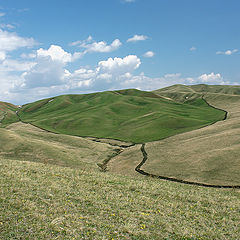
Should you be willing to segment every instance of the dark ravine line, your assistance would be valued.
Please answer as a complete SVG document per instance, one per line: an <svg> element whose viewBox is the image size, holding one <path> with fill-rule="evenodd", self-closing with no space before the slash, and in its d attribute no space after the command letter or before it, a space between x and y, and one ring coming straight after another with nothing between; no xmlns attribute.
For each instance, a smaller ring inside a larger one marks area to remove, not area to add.
<svg viewBox="0 0 240 240"><path fill-rule="evenodd" d="M111 159L119 155L123 152L123 149L117 149L113 150L115 151L112 155L107 157L102 163L97 163L97 165L101 170L101 171L105 172L107 171L107 167L108 163L112 160Z"/></svg>
<svg viewBox="0 0 240 240"><path fill-rule="evenodd" d="M112 143L106 142L101 141L104 139L102 138L93 137L85 136L81 136L79 137L85 138L92 141L100 143L105 143L109 145L118 147L123 148L128 148L136 145L135 143L131 143L128 145L119 144L115 143L116 144ZM111 140L122 141L120 140L107 138L103 138L107 140ZM93 139L88 139L90 138L95 138Z"/></svg>
<svg viewBox="0 0 240 240"><path fill-rule="evenodd" d="M183 180L175 178L162 176L157 175L148 173L141 169L141 167L145 164L148 159L148 157L147 153L145 149L145 143L143 143L141 147L141 151L143 155L143 159L140 163L135 169L137 172L143 175L160 179L174 182L186 184L190 185L194 185L203 187L216 188L235 189L240 189L240 185L216 185L201 183ZM228 115L228 112L225 110L218 108L215 107L209 104L204 98L204 96L202 96L202 99L206 102L208 106L218 110L224 111L225 113L224 119L222 121L226 120ZM210 124L211 125L215 123Z"/></svg>
<svg viewBox="0 0 240 240"><path fill-rule="evenodd" d="M131 143L131 144L127 146L125 145L121 145L110 143L105 142L101 142L101 138L93 137L96 139L87 139L90 141L107 144L114 147L118 147L121 149L116 149L112 150L115 151L112 155L107 157L102 163L98 163L96 164L101 170L102 171L107 171L107 165L111 160L113 158L119 155L123 152L123 150L131 147L136 145L135 143ZM23 124L28 124L32 126L42 130L46 132L58 135L62 133L60 133L52 132L52 131L45 129L35 125L32 123L28 122L24 122L21 118L17 110L16 113L16 114L20 122L25 123ZM84 138L86 139L88 137L84 137L75 135L69 135L72 136ZM115 139L110 139L113 140L117 140ZM118 139L117 141L119 141Z"/></svg>
<svg viewBox="0 0 240 240"><path fill-rule="evenodd" d="M143 159L141 162L135 169L137 172L143 175L164 180L180 183L191 185L201 186L202 187L217 188L234 189L240 189L240 185L232 185L234 186L228 185L217 185L207 184L195 182L188 181L174 178L162 176L157 175L148 173L141 169L141 168L147 160L148 159L146 150L145 149L145 144L142 144L141 150L143 155Z"/></svg>
<svg viewBox="0 0 240 240"><path fill-rule="evenodd" d="M228 116L228 112L226 110L218 108L208 103L206 99L204 97L204 95L201 97L204 102L210 107L215 109L218 110L225 112L225 115L222 121L226 120Z"/></svg>

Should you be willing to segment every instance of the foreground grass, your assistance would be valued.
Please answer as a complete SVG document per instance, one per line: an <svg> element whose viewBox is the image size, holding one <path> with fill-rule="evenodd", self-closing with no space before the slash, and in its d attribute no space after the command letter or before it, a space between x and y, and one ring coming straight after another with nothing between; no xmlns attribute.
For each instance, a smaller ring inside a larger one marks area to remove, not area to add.
<svg viewBox="0 0 240 240"><path fill-rule="evenodd" d="M240 193L236 190L225 190L209 189L172 183L148 178L131 178L111 175L107 173L91 172L36 163L15 161L8 160L1 158L0 163L0 239L135 239L238 239L240 235L239 223L240 219Z"/></svg>
<svg viewBox="0 0 240 240"><path fill-rule="evenodd" d="M101 138L109 138L138 143L162 139L176 134L193 130L223 119L225 114L224 112L210 107L201 99L197 99L184 103L172 102L153 93L133 89L127 90L78 95L68 95L56 97L52 99L46 99L25 105L19 110L19 115L23 121L54 132L65 134L81 136L89 136ZM11 123L17 119L8 118L4 120L4 125Z"/></svg>

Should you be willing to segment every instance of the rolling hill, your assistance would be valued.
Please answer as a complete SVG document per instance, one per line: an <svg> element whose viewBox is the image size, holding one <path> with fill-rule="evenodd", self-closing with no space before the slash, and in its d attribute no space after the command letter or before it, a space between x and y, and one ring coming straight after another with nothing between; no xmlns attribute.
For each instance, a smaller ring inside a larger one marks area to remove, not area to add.
<svg viewBox="0 0 240 240"><path fill-rule="evenodd" d="M146 172L160 176L171 177L184 180L209 184L230 185L240 185L240 177L239 173L240 169L240 143L239 139L240 131L240 109L239 111L240 101L239 86L211 86L205 85L187 86L177 85L155 91L155 93L165 97L170 98L174 101L181 102L197 99L202 96L212 105L218 108L224 109L228 111L228 118L224 121L220 121L207 127L180 134L164 139L160 141L150 142L146 144L145 148L148 155L148 159L142 168ZM137 147L130 149L126 152L115 158L110 164L109 168L114 172L120 171L123 174L136 174L125 169L136 167L137 159L141 156Z"/></svg>
<svg viewBox="0 0 240 240"><path fill-rule="evenodd" d="M14 121L13 122L17 120L15 112L17 110L17 106L14 105L9 103L4 102L0 102L0 124L3 119L12 119L12 120L8 122L10 123L12 121Z"/></svg>
<svg viewBox="0 0 240 240"><path fill-rule="evenodd" d="M26 123L30 123L36 126L53 132L78 136L85 136L101 138L108 138L137 143L147 142L162 139L180 133L203 127L223 119L226 112L211 107L202 99L198 99L190 100L184 103L173 102L151 92L146 92L133 89L126 90L114 91L81 95L68 95L47 99L24 105L19 111L18 114L21 120ZM5 125L9 122L4 121Z"/></svg>
<svg viewBox="0 0 240 240"><path fill-rule="evenodd" d="M24 105L20 110L10 104L3 112L2 126L0 130L0 239L172 239L176 240L191 239L239 239L239 205L240 194L239 189L217 189L186 185L143 176L135 171L136 166L142 161L141 143L146 141L145 148L148 158L142 169L148 173L209 184L240 185L239 169L240 99L237 86L186 86L178 85L152 92L146 92L135 90L126 90L80 95L68 95L51 98ZM105 172L96 165L106 163L109 171ZM218 109L228 110L228 118L221 122L225 117L225 112ZM107 138L115 138L136 143L123 142ZM16 111L23 121L19 121Z"/></svg>

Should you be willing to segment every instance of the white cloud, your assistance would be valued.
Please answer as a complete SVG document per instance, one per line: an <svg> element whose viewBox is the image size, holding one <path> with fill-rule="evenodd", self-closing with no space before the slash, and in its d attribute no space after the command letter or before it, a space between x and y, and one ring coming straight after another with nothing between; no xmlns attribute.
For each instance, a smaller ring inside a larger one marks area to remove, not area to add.
<svg viewBox="0 0 240 240"><path fill-rule="evenodd" d="M30 48L37 44L35 40L32 38L24 38L17 35L16 33L12 32L4 31L0 29L0 51L2 51L6 52L15 50L21 48L26 47Z"/></svg>
<svg viewBox="0 0 240 240"><path fill-rule="evenodd" d="M47 52L40 50L41 54L38 54L35 60L35 63L31 65L19 66L17 70L21 71L26 70L19 76L18 81L12 82L11 87L9 86L8 91L16 96L21 94L30 98L30 93L34 93L35 100L40 97L48 97L49 95L53 95L76 91L84 91L88 89L90 91L104 90L115 87L117 88L122 80L128 78L132 77L132 72L140 66L141 62L139 58L134 55L130 55L123 58L110 58L105 61L100 61L95 69L88 69L85 67L80 68L72 72L66 69L66 62L70 59L65 57L65 53L58 49L63 54L51 54L52 51Z"/></svg>
<svg viewBox="0 0 240 240"><path fill-rule="evenodd" d="M119 39L115 39L110 45L107 45L107 43L103 41L98 42L94 42L90 44L86 44L84 43L80 45L81 47L86 49L86 52L99 52L103 53L110 52L117 50L122 44Z"/></svg>
<svg viewBox="0 0 240 240"><path fill-rule="evenodd" d="M188 50L192 51L196 51L197 48L193 46Z"/></svg>
<svg viewBox="0 0 240 240"><path fill-rule="evenodd" d="M30 89L31 88L44 87L48 87L52 86L61 85L64 83L64 76L65 74L64 63L60 61L54 61L50 58L38 58L36 63L31 69L27 71L22 74L23 80L23 84L24 88Z"/></svg>
<svg viewBox="0 0 240 240"><path fill-rule="evenodd" d="M37 57L37 54L34 52L30 52L32 53L22 53L20 56L21 58L26 59L33 59Z"/></svg>
<svg viewBox="0 0 240 240"><path fill-rule="evenodd" d="M97 43L90 35L86 40L74 42L70 45L85 48L82 52L69 53L60 46L56 45L52 45L47 49L41 48L37 50L25 53L19 54L23 59L11 59L9 53L20 48L28 48L32 47L37 43L31 38L18 37L17 33L0 30L0 96L1 100L9 101L15 103L23 103L29 101L33 101L42 98L61 94L90 92L104 90L126 88L136 88L146 90L151 90L167 86L178 83L183 84L195 84L199 83L222 84L226 83L220 73L203 74L198 77L184 77L179 73L167 74L158 78L152 78L147 76L143 73L139 74L135 74L135 70L140 68L141 60L135 55L131 55L121 58L117 57L98 62L97 66L93 68L87 67L80 67L73 72L68 69L70 63L81 57L88 52L110 52L119 48L122 43L117 39L110 44L102 41ZM142 41L148 38L142 35L135 35L130 41ZM155 52L149 51L144 54L145 57L153 57Z"/></svg>
<svg viewBox="0 0 240 240"><path fill-rule="evenodd" d="M222 76L220 76L222 75L218 73L216 74L212 72L213 73L208 74L204 74L198 77L198 79L201 80L199 81L203 83L218 84L225 84L225 83Z"/></svg>
<svg viewBox="0 0 240 240"><path fill-rule="evenodd" d="M6 56L6 53L2 51L0 51L0 61L1 61L5 60Z"/></svg>
<svg viewBox="0 0 240 240"><path fill-rule="evenodd" d="M147 58L151 58L156 54L152 51L147 51L149 52L146 52L143 56Z"/></svg>
<svg viewBox="0 0 240 240"><path fill-rule="evenodd" d="M79 46L84 43L87 44L85 43L89 43L93 41L93 37L91 36L90 36L85 40L80 40L73 42L68 45L73 46Z"/></svg>
<svg viewBox="0 0 240 240"><path fill-rule="evenodd" d="M47 50L45 50L41 48L38 50L37 51L37 56L40 57L49 57L53 60L51 61L59 61L64 63L71 62L72 60L72 54L69 53L64 51L62 48L62 47L55 45L51 45L49 49Z"/></svg>
<svg viewBox="0 0 240 240"><path fill-rule="evenodd" d="M100 61L98 64L99 68L97 69L102 72L112 73L123 74L127 72L131 72L138 68L140 66L141 62L141 60L135 55L130 55L123 58L119 58L115 57L114 59L112 58L107 59L109 60L104 61Z"/></svg>
<svg viewBox="0 0 240 240"><path fill-rule="evenodd" d="M90 35L86 40L80 41L76 41L69 44L72 46L77 46L81 48L84 48L85 50L83 54L94 52L98 52L103 53L111 52L117 50L122 44L120 40L119 39L115 39L109 46L105 41L100 41L98 42L94 41L92 37Z"/></svg>
<svg viewBox="0 0 240 240"><path fill-rule="evenodd" d="M221 75L221 74L217 73L203 74L201 76L197 77L183 77L181 73L165 74L164 76L156 78L151 78L147 76L143 73L139 74L141 75L133 75L129 77L125 76L123 77L122 75L122 80L120 84L122 88L135 88L143 90L153 90L169 86L176 84L184 84L188 85L195 84L217 84L221 85L226 84L230 84L230 82L229 81L225 81Z"/></svg>
<svg viewBox="0 0 240 240"><path fill-rule="evenodd" d="M2 17L6 15L5 13L1 12L0 13L0 17Z"/></svg>
<svg viewBox="0 0 240 240"><path fill-rule="evenodd" d="M10 59L7 59L3 60L0 66L0 70L2 71L9 72L18 72L27 71L31 69L36 63L34 62L27 62L19 61Z"/></svg>
<svg viewBox="0 0 240 240"><path fill-rule="evenodd" d="M231 55L239 51L237 50L239 49L235 49L231 50L228 50L224 52L220 51L216 52L217 55Z"/></svg>
<svg viewBox="0 0 240 240"><path fill-rule="evenodd" d="M47 50L41 48L36 51L36 54L32 53L28 54L22 54L21 56L24 58L45 57L49 57L53 60L51 61L57 61L61 62L65 64L71 62L72 62L80 58L84 55L82 52L76 52L72 54L67 52L63 50L61 46L55 45L51 45L48 50Z"/></svg>
<svg viewBox="0 0 240 240"><path fill-rule="evenodd" d="M134 35L133 37L128 39L127 42L132 42L143 41L148 39L148 37L144 35Z"/></svg>

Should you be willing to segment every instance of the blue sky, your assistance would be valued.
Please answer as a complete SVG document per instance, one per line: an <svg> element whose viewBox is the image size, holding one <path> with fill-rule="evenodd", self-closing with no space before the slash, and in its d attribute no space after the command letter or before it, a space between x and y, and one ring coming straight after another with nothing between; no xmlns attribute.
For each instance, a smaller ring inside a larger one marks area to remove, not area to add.
<svg viewBox="0 0 240 240"><path fill-rule="evenodd" d="M112 0L90 0L86 1L72 0L44 0L40 1L24 0L18 1L14 0L0 1L0 101L7 101L20 104L51 96L70 93L81 93L128 88L136 88L144 90L152 90L175 84L240 84L239 60L240 54L240 32L239 28L240 20L240 1L236 0Z"/></svg>

